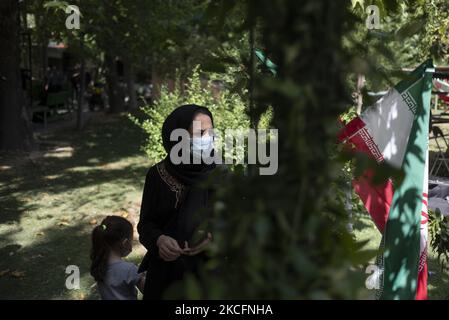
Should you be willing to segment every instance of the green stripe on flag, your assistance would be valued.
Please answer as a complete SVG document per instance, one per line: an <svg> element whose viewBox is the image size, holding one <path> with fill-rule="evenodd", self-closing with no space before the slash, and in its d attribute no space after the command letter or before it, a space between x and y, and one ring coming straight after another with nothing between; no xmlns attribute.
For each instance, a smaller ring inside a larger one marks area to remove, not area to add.
<svg viewBox="0 0 449 320"><path fill-rule="evenodd" d="M258 59L271 71L273 75L276 75L277 71L277 65L272 62L261 50L255 49L255 51L254 52Z"/></svg>
<svg viewBox="0 0 449 320"><path fill-rule="evenodd" d="M432 74L424 70L433 67L432 60L427 60L412 73L405 81L401 81L396 87L409 108L415 115L402 166L405 174L404 182L395 190L392 204L384 234L384 262L383 287L381 299L414 299L416 294L418 274L418 265L420 249L420 227L422 203L423 182L428 141L429 116L432 81Z"/></svg>
<svg viewBox="0 0 449 320"><path fill-rule="evenodd" d="M433 64L431 59L428 59L410 73L405 76L405 78L395 85L395 89L400 93L402 94L402 92L407 90L410 87L417 81L421 79L425 73L426 68L433 68Z"/></svg>

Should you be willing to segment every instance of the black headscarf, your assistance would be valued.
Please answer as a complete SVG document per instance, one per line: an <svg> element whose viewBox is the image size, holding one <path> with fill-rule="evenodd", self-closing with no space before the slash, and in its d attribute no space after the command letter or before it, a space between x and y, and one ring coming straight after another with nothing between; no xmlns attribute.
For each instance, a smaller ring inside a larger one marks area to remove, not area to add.
<svg viewBox="0 0 449 320"><path fill-rule="evenodd" d="M207 108L193 104L183 105L175 109L166 119L163 124L162 131L162 135L163 145L167 153L167 156L164 161L168 172L180 182L185 185L192 185L205 179L206 179L211 170L215 167L215 164L207 164L203 163L199 164L173 164L170 159L169 155L171 150L179 141L170 141L171 132L176 129L183 129L188 130L192 126L193 118L197 113L201 113L207 115L211 118L213 125L213 117L211 112Z"/></svg>

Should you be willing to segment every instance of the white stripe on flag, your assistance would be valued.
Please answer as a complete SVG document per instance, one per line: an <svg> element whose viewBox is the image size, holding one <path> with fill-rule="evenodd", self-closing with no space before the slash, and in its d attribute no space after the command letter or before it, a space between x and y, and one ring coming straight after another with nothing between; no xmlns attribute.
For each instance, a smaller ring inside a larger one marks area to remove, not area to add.
<svg viewBox="0 0 449 320"><path fill-rule="evenodd" d="M413 122L414 114L396 89L391 88L388 93L365 111L361 116L369 133L378 147L387 163L399 169L402 165L411 129Z"/></svg>

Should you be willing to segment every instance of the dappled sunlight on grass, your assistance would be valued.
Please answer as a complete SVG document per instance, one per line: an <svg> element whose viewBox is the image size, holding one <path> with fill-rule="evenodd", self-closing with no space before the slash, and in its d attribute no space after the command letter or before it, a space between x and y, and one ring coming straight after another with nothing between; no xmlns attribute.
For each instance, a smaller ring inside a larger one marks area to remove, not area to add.
<svg viewBox="0 0 449 320"><path fill-rule="evenodd" d="M74 151L72 147L60 147L62 148L57 148L48 152L46 152L43 156L44 158L48 158L52 157L61 158L70 157L72 156Z"/></svg>
<svg viewBox="0 0 449 320"><path fill-rule="evenodd" d="M144 153L140 151L140 146L144 138L139 129L133 126L125 116L104 116L106 121L99 120L91 124L81 133L71 130L55 132L40 137L39 145L40 149L31 156L27 154L14 154L0 155L0 166L7 169L0 171L0 205L2 209L0 219L0 298L37 299L97 299L98 295L92 286L94 282L89 273L90 232L106 215L123 215L135 224L138 220L142 190L146 172L151 164ZM81 287L78 291L65 289L65 268L71 264L79 266L81 275ZM145 251L136 240L135 249L129 258L135 263L139 262Z"/></svg>

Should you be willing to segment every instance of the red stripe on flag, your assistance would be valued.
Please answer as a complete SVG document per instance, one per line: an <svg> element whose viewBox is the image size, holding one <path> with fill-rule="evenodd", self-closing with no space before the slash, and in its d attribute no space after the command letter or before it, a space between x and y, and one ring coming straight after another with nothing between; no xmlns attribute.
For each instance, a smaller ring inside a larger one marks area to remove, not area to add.
<svg viewBox="0 0 449 320"><path fill-rule="evenodd" d="M439 95L438 93L439 98L444 101L444 102L449 103L449 97L448 95L444 93L440 93Z"/></svg>
<svg viewBox="0 0 449 320"><path fill-rule="evenodd" d="M383 232L387 221L393 197L394 191L393 185L391 180L381 184L376 185L372 184L373 170L366 170L360 178L353 180L353 186L356 192L360 197L380 232ZM354 144L356 151L365 153L379 162L383 161L383 156L366 128L365 124L361 118L357 117L348 123L340 132L338 136L339 141Z"/></svg>
<svg viewBox="0 0 449 320"><path fill-rule="evenodd" d="M353 186L355 191L359 195L375 224L381 233L383 233L388 217L393 197L394 191L393 184L391 180L378 185L373 185L371 182L372 172L371 177L367 171L364 176L358 179L353 179Z"/></svg>
<svg viewBox="0 0 449 320"><path fill-rule="evenodd" d="M356 133L361 129L365 127L365 123L358 117L349 122L340 132L338 135L338 140L339 142L343 142L348 139Z"/></svg>
<svg viewBox="0 0 449 320"><path fill-rule="evenodd" d="M415 300L427 300L427 289L428 271L426 255L425 253L424 255L420 257L420 264L422 264L422 269L419 271L418 276L418 282Z"/></svg>
<svg viewBox="0 0 449 320"><path fill-rule="evenodd" d="M426 219L422 219L421 222L421 224L426 224L428 222L429 218L428 213L427 213L423 211L422 210L421 215Z"/></svg>

